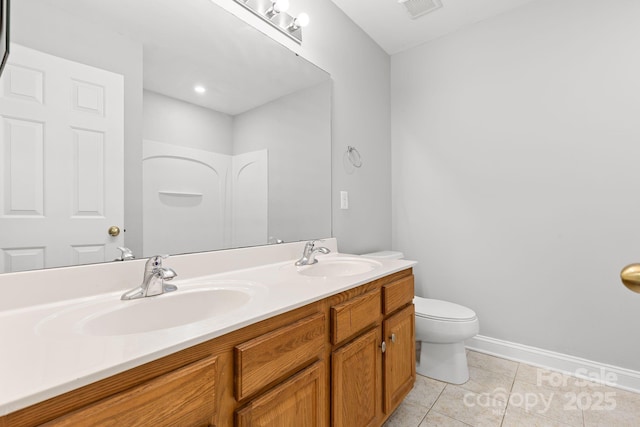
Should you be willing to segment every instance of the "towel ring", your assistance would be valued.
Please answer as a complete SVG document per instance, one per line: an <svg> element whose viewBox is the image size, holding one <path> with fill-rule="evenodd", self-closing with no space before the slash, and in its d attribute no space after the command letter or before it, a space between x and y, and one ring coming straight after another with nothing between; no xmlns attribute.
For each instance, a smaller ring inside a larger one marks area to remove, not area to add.
<svg viewBox="0 0 640 427"><path fill-rule="evenodd" d="M360 154L356 148L351 146L348 146L347 151L347 155L350 162L354 167L359 168L362 166L362 162Z"/></svg>

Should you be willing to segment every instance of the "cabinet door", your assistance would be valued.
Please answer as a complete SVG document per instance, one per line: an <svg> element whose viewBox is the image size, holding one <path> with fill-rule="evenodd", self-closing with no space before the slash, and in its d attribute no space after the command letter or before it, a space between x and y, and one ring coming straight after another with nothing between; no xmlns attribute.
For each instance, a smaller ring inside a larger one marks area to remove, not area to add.
<svg viewBox="0 0 640 427"><path fill-rule="evenodd" d="M410 305L388 319L383 323L384 340L386 341L386 351L384 355L384 412L389 415L399 404L406 395L412 388L416 377L415 364L415 327L414 306Z"/></svg>
<svg viewBox="0 0 640 427"><path fill-rule="evenodd" d="M292 377L288 380L253 400L245 407L236 413L236 426L241 427L268 427L272 426L287 427L319 427L324 425L325 415L325 396L326 384L324 362L320 361Z"/></svg>
<svg viewBox="0 0 640 427"><path fill-rule="evenodd" d="M186 426L209 426L215 415L215 385L217 357L210 357L159 377L140 385L54 420L45 425L52 427L79 426L87 427L92 426L100 427L111 426L137 426L172 427L181 425Z"/></svg>
<svg viewBox="0 0 640 427"><path fill-rule="evenodd" d="M379 326L338 349L332 353L332 426L337 427L354 427L379 425L381 417L382 386L381 375L382 365L380 331Z"/></svg>

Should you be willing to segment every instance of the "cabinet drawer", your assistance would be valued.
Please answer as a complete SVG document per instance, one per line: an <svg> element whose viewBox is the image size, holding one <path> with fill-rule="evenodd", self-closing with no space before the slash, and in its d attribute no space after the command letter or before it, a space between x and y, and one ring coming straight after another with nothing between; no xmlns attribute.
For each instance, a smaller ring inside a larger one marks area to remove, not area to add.
<svg viewBox="0 0 640 427"><path fill-rule="evenodd" d="M246 407L238 411L236 415L236 426L241 427L259 427L282 426L311 427L319 427L325 425L325 399L326 384L324 362L320 361L250 402Z"/></svg>
<svg viewBox="0 0 640 427"><path fill-rule="evenodd" d="M367 327L378 321L381 313L381 294L379 289L367 293L335 306L331 307L332 333L332 343L335 345L352 336L362 331Z"/></svg>
<svg viewBox="0 0 640 427"><path fill-rule="evenodd" d="M246 342L235 347L236 386L235 391L236 399L240 401L273 382L284 378L294 373L319 356L324 349L325 335L325 314L319 313Z"/></svg>
<svg viewBox="0 0 640 427"><path fill-rule="evenodd" d="M388 315L410 303L411 303L414 297L414 276L410 276L383 286L383 304L384 314Z"/></svg>
<svg viewBox="0 0 640 427"><path fill-rule="evenodd" d="M45 424L47 426L63 427L86 426L165 426L169 427L178 425L201 426L209 426L215 414L215 385L217 358L209 357L107 398Z"/></svg>

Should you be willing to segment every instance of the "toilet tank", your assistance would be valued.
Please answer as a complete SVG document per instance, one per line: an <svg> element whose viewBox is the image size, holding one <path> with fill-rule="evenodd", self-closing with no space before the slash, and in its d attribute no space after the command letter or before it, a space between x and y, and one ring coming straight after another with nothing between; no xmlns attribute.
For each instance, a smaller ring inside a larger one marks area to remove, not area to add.
<svg viewBox="0 0 640 427"><path fill-rule="evenodd" d="M401 252L397 251L379 251L381 252L376 252L364 254L362 254L362 256L371 258L394 259L403 259L405 255Z"/></svg>

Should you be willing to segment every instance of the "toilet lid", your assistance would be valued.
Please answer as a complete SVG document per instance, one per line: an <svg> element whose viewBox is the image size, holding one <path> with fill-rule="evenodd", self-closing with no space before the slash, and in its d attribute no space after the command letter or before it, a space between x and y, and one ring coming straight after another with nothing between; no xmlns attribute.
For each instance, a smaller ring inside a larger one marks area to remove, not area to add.
<svg viewBox="0 0 640 427"><path fill-rule="evenodd" d="M414 300L416 316L439 320L456 321L468 321L476 319L476 313L472 310L466 307L454 303L433 299L424 298L415 296Z"/></svg>

